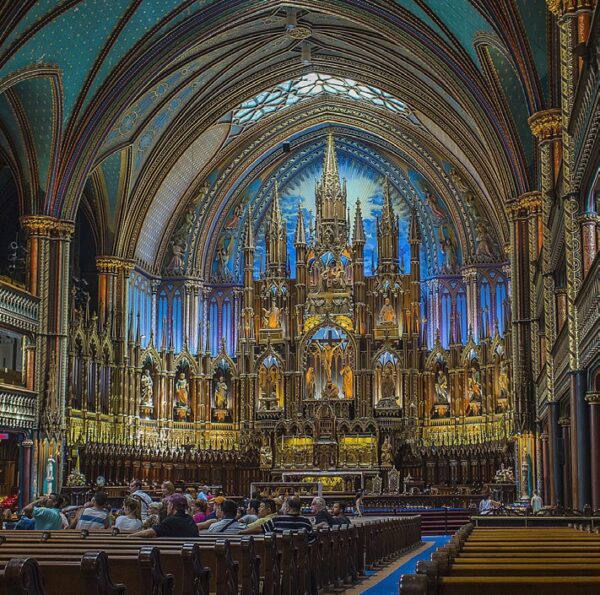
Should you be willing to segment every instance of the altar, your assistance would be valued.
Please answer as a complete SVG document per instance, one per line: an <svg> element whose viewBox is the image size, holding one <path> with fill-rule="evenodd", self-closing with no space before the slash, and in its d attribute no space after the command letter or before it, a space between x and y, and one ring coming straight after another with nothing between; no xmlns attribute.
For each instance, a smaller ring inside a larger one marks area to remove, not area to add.
<svg viewBox="0 0 600 595"><path fill-rule="evenodd" d="M302 471L282 472L281 477L282 482L292 482L294 485L298 483L318 483L322 485L324 492L347 493L354 493L360 490L371 489L373 480L377 475L377 471L364 471L360 470L354 471L326 471L315 470L311 471Z"/></svg>

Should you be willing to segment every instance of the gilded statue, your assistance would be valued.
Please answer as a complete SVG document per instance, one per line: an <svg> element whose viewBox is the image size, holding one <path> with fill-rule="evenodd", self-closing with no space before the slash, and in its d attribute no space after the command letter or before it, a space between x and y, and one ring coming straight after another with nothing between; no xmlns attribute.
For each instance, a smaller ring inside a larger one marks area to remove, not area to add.
<svg viewBox="0 0 600 595"><path fill-rule="evenodd" d="M177 381L175 386L176 406L182 408L187 408L189 404L189 396L188 389L189 385L184 372L180 372L179 377Z"/></svg>
<svg viewBox="0 0 600 595"><path fill-rule="evenodd" d="M264 328L271 329L281 329L281 311L274 302L271 302L270 308L268 309L263 308L263 318Z"/></svg>
<svg viewBox="0 0 600 595"><path fill-rule="evenodd" d="M150 369L145 369L142 374L141 379L141 402L143 406L148 407L153 407L153 380L150 373Z"/></svg>
<svg viewBox="0 0 600 595"><path fill-rule="evenodd" d="M379 315L379 324L384 325L392 325L396 323L396 314L394 309L390 302L390 298L386 297L383 305L380 310Z"/></svg>
<svg viewBox="0 0 600 595"><path fill-rule="evenodd" d="M343 394L346 399L353 399L353 371L348 362L341 368L342 382L342 388Z"/></svg>
<svg viewBox="0 0 600 595"><path fill-rule="evenodd" d="M332 367L333 359L336 348L332 344L328 343L323 347L323 360L327 382L330 383L332 382Z"/></svg>
<svg viewBox="0 0 600 595"><path fill-rule="evenodd" d="M448 378L442 369L439 369L437 375L435 382L435 392L436 398L435 403L442 405L448 405L449 401Z"/></svg>
<svg viewBox="0 0 600 595"><path fill-rule="evenodd" d="M306 399L314 399L315 391L315 370L311 365L306 371L305 375L306 395Z"/></svg>
<svg viewBox="0 0 600 595"><path fill-rule="evenodd" d="M500 369L500 372L498 380L499 390L499 395L501 399L507 399L509 394L509 380L505 361L502 361Z"/></svg>
<svg viewBox="0 0 600 595"><path fill-rule="evenodd" d="M438 237L441 249L444 256L443 272L450 274L455 273L458 265L456 240L452 229L449 225L444 225L438 229Z"/></svg>
<svg viewBox="0 0 600 595"><path fill-rule="evenodd" d="M468 380L469 396L471 401L475 401L480 402L482 398L482 394L481 377L479 369L472 367L470 376Z"/></svg>
<svg viewBox="0 0 600 595"><path fill-rule="evenodd" d="M216 386L215 397L215 405L217 409L228 409L228 399L227 397L228 387L224 380L224 376L220 376L219 381Z"/></svg>
<svg viewBox="0 0 600 595"><path fill-rule="evenodd" d="M481 260L489 261L496 259L496 251L491 237L485 224L480 222L476 227L476 237L477 243L476 256Z"/></svg>

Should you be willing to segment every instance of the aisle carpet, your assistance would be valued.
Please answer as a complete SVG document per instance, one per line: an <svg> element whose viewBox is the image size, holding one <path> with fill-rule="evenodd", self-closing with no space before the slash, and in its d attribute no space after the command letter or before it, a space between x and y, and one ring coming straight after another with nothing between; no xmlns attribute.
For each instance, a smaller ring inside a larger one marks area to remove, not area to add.
<svg viewBox="0 0 600 595"><path fill-rule="evenodd" d="M416 569L416 565L419 560L428 560L434 550L449 542L450 536L424 536L422 541L432 543L427 549L419 553L400 566L374 586L362 591L363 595L397 595L400 575L414 573Z"/></svg>

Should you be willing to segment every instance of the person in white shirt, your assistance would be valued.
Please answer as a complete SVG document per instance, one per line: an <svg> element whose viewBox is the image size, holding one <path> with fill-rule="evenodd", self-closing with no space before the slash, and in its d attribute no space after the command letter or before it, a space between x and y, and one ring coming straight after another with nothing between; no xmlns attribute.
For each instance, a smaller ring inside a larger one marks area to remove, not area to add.
<svg viewBox="0 0 600 595"><path fill-rule="evenodd" d="M123 514L117 517L114 527L118 529L120 533L130 533L138 531L142 529L142 522L140 516L140 505L139 500L130 496L124 499L123 508Z"/></svg>
<svg viewBox="0 0 600 595"><path fill-rule="evenodd" d="M141 480L134 479L130 484L130 488L131 496L137 498L140 502L140 513L142 521L146 519L148 515L148 508L153 502L151 497L147 493L142 490L142 484Z"/></svg>
<svg viewBox="0 0 600 595"><path fill-rule="evenodd" d="M108 528L108 511L106 507L107 498L105 492L97 492L91 500L88 506L79 511L74 522L77 530L98 530Z"/></svg>

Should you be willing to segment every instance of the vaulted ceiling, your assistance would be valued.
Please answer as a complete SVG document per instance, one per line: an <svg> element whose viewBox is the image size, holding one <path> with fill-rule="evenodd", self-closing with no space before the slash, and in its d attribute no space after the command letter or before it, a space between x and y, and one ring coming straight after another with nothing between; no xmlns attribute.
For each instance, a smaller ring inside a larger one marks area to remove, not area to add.
<svg viewBox="0 0 600 595"><path fill-rule="evenodd" d="M99 252L135 258L153 273L159 271L171 236L181 227L192 206L198 239L227 211L232 194L226 188L291 136L307 134L330 121L372 136L371 143L406 151L416 143L452 166L473 192L502 245L506 241L508 228L502 206L510 198L536 187L536 162L527 116L553 104L555 96L550 15L543 0L300 0L292 2L277 0L26 0L4 4L0 17L0 154L16 183L22 213L45 213L73 220L82 201L88 203L100 231ZM249 124L240 121L240 110L261 101L264 95L315 74L377 90L379 102L327 90L264 112ZM441 194L460 201L461 193L450 178L447 169L436 182ZM290 7L295 9L296 26L287 31ZM393 109L393 105L406 105L406 112Z"/></svg>

